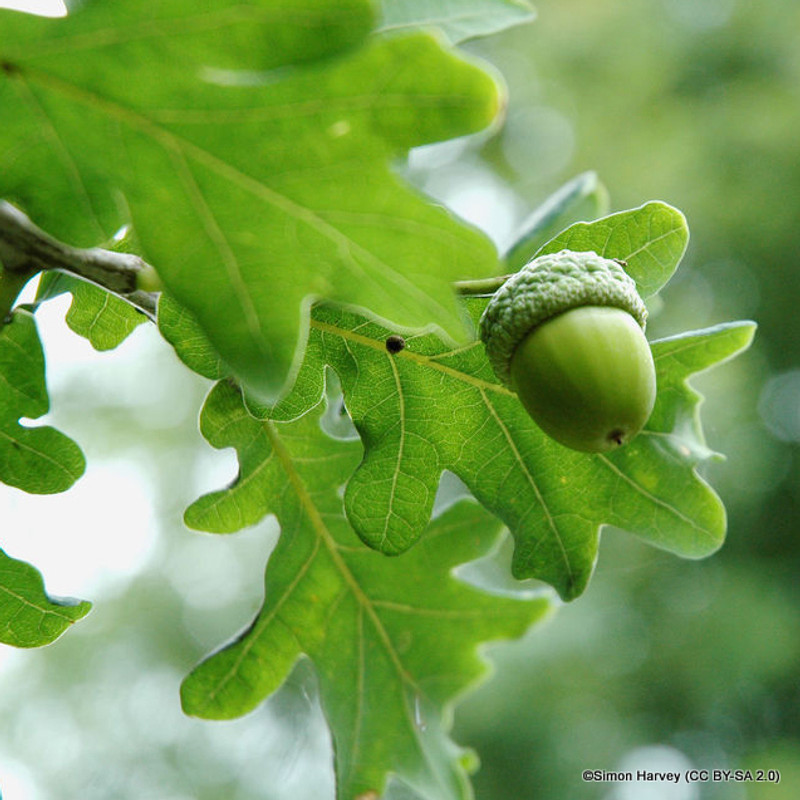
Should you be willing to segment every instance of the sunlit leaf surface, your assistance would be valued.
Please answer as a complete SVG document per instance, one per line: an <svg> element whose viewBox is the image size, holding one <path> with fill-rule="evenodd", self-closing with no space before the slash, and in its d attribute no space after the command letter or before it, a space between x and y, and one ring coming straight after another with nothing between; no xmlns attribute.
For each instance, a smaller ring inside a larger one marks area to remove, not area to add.
<svg viewBox="0 0 800 800"><path fill-rule="evenodd" d="M0 642L18 647L37 647L51 643L73 624L89 612L91 604L87 602L57 600L46 595L40 573L27 563L9 557L4 551L0 550Z"/></svg>
<svg viewBox="0 0 800 800"><path fill-rule="evenodd" d="M48 412L49 403L45 382L45 362L33 315L26 309L20 308L15 311L11 320L0 329L0 481L31 493L48 494L65 491L84 473L85 463L81 449L64 434L49 426L34 427L20 424L20 418L35 419Z"/></svg>
<svg viewBox="0 0 800 800"><path fill-rule="evenodd" d="M536 256L567 249L575 251L593 251L604 257L620 259L626 262L626 270L636 282L638 292L645 298L654 294L666 284L676 269L687 247L689 235L685 218L679 210L659 201L653 201L638 208L613 214L591 222L578 222L568 228L539 249Z"/></svg>
<svg viewBox="0 0 800 800"><path fill-rule="evenodd" d="M49 272L42 277L37 294L37 301L43 301L68 291L72 296L72 302L66 316L66 323L72 331L88 340L97 351L112 350L124 341L135 328L146 321L147 317L121 298L93 284L72 277L62 273Z"/></svg>

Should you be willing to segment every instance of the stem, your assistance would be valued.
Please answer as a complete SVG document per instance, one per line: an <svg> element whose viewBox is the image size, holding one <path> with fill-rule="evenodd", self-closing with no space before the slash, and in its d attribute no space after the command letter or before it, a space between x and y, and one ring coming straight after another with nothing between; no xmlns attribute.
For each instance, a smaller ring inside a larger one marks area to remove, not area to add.
<svg viewBox="0 0 800 800"><path fill-rule="evenodd" d="M15 299L25 282L34 274L43 269L59 270L92 282L122 297L151 318L155 318L156 294L138 289L142 279L152 282L155 271L150 265L137 255L98 248L81 249L64 244L37 227L25 214L6 201L0 200L0 263L5 267L0 285L0 321L7 316ZM511 275L506 275L482 279L458 281L453 284L457 293L464 295L491 295L503 285ZM17 290L13 289L22 280Z"/></svg>
<svg viewBox="0 0 800 800"><path fill-rule="evenodd" d="M453 285L457 293L465 295L487 295L494 294L512 275L499 276L483 279L456 281Z"/></svg>
<svg viewBox="0 0 800 800"><path fill-rule="evenodd" d="M8 275L24 275L26 280L42 269L58 270L92 282L120 296L153 319L156 306L155 293L139 290L140 275L153 281L154 268L137 255L98 248L80 249L64 244L37 227L25 214L6 201L0 201L0 262ZM12 292L12 282L4 278L0 301L0 313L4 308L4 302L13 303L16 295L10 301L6 301L6 295Z"/></svg>
<svg viewBox="0 0 800 800"><path fill-rule="evenodd" d="M29 270L54 269L64 271L93 282L115 293L126 294L136 291L138 274L149 267L139 256L111 251L100 248L79 249L63 244L34 225L26 215L7 202L0 200L0 259L8 270L15 272Z"/></svg>
<svg viewBox="0 0 800 800"><path fill-rule="evenodd" d="M157 317L157 293L148 292L139 290L134 292L123 295L122 298L132 305L146 316L154 323Z"/></svg>

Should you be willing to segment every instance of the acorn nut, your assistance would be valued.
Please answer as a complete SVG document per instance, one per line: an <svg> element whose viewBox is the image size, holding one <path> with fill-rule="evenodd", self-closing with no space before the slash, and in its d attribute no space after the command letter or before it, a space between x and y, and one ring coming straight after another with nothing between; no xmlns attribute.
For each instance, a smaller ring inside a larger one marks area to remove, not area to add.
<svg viewBox="0 0 800 800"><path fill-rule="evenodd" d="M500 381L514 390L532 418L546 434L565 446L579 451L604 452L620 447L639 433L651 415L656 395L655 368L650 348L644 334L647 311L634 282L619 262L601 257L593 252L564 251L535 258L505 282L490 301L480 321L480 332L491 364Z"/></svg>

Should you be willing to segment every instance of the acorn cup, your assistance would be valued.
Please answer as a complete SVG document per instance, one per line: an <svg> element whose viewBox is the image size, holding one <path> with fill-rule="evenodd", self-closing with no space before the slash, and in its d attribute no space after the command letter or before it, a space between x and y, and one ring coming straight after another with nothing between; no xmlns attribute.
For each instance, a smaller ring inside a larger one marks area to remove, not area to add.
<svg viewBox="0 0 800 800"><path fill-rule="evenodd" d="M652 412L656 395L655 365L644 333L647 311L633 280L625 271L621 263L590 252L563 251L535 258L505 282L488 303L480 322L480 332L492 367L502 383L515 391L530 416L545 433L566 447L585 452L606 452L626 444L642 430Z"/></svg>

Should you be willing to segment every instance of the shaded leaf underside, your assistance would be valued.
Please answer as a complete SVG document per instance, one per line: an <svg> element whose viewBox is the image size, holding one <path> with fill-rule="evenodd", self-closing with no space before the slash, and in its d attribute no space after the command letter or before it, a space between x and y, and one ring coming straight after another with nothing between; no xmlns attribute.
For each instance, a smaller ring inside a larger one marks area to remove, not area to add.
<svg viewBox="0 0 800 800"><path fill-rule="evenodd" d="M393 356L384 349L388 330L355 315L330 308L315 311L311 334L322 352L321 358L335 369L342 382L346 404L366 448L363 461L348 484L345 498L349 519L361 537L372 546L389 553L403 552L418 540L428 522L442 469L458 474L478 500L507 524L517 540L512 568L517 578L535 577L552 584L568 600L584 590L596 558L598 530L603 523L623 528L685 557L701 557L714 551L722 542L725 529L724 509L715 494L696 474L696 465L708 455L696 416L697 395L686 387L686 377L747 347L754 327L746 322L686 335L682 350L674 339L652 343L660 393L656 408L644 432L632 444L610 454L590 455L565 449L541 433L522 408L515 396L495 380L479 344L454 351L432 335L409 338L405 350ZM471 300L475 313L486 301Z"/></svg>
<svg viewBox="0 0 800 800"><path fill-rule="evenodd" d="M216 2L200 10L177 3L89 3L63 20L42 20L0 10L0 161L0 190L52 234L78 246L107 241L130 216L147 260L155 265L172 294L195 315L218 350L251 392L264 398L275 397L295 365L310 298L321 297L357 303L401 324L420 325L434 319L455 338L464 334L450 281L496 271L498 257L490 243L408 189L389 171L388 163L411 147L472 132L490 124L500 107L499 89L492 78L425 35L362 40L373 21L368 3L291 3L264 1L245 5Z"/></svg>

